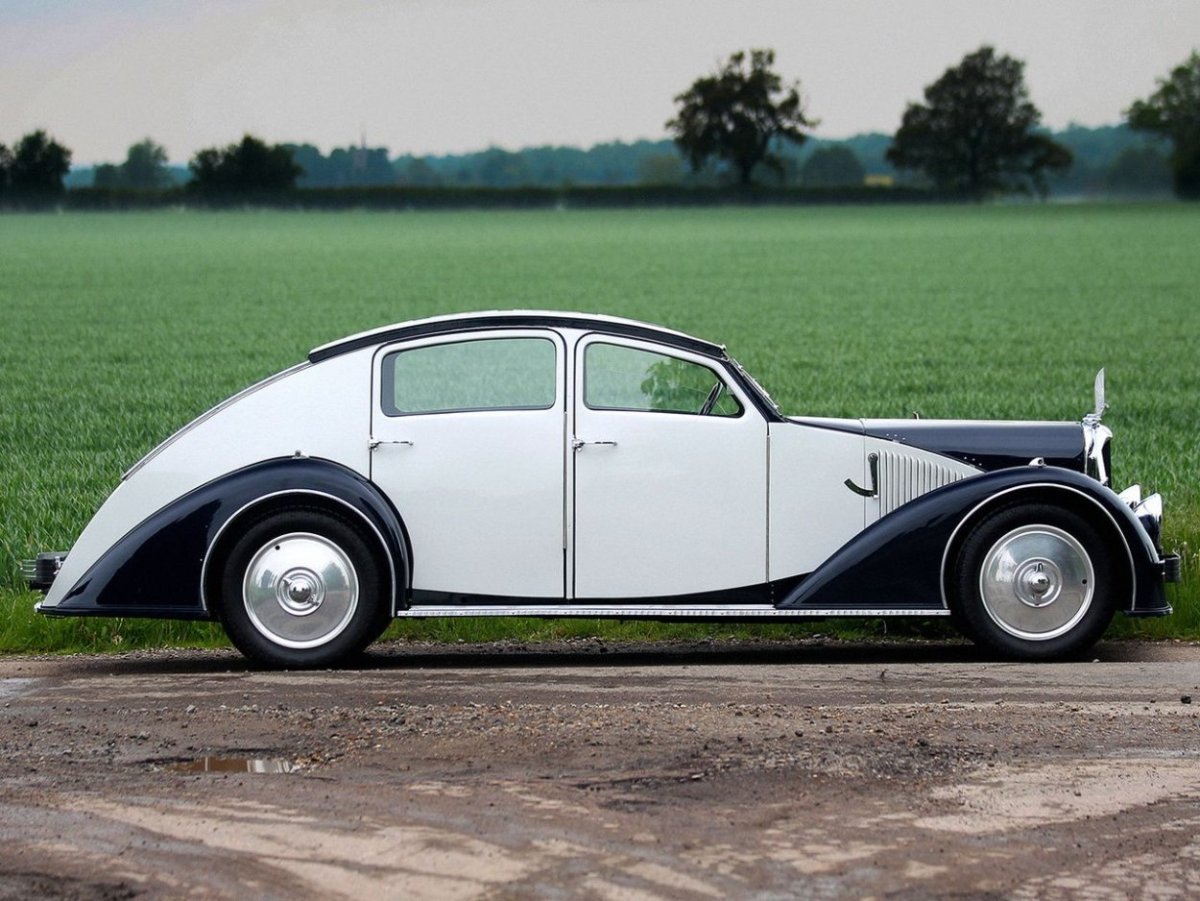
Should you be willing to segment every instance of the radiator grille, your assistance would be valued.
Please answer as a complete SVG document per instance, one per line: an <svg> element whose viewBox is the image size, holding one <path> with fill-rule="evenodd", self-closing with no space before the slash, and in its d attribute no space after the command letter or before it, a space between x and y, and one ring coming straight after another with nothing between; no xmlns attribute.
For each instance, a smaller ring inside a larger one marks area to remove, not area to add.
<svg viewBox="0 0 1200 901"><path fill-rule="evenodd" d="M924 494L964 478L964 474L941 464L894 451L884 450L879 453L879 482L878 486L881 517Z"/></svg>

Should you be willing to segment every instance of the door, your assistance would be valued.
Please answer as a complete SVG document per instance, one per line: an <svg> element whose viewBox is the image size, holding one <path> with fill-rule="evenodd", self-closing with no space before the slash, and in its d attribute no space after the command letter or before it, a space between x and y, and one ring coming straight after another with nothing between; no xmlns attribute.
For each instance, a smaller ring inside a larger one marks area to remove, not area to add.
<svg viewBox="0 0 1200 901"><path fill-rule="evenodd" d="M376 356L372 424L371 479L394 501L413 545L413 591L526 598L563 599L565 592L565 352L561 338L554 332L539 330L501 330L410 342L381 349Z"/></svg>
<svg viewBox="0 0 1200 901"><path fill-rule="evenodd" d="M572 453L574 470L573 595L580 599L650 598L693 594L765 583L767 567L767 422L714 361L651 343L600 336L583 337L576 347Z"/></svg>

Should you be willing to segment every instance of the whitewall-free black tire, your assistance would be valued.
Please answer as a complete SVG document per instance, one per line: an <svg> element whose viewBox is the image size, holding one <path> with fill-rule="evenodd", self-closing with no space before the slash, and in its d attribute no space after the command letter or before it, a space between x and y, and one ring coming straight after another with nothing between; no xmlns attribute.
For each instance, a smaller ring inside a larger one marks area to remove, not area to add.
<svg viewBox="0 0 1200 901"><path fill-rule="evenodd" d="M953 583L953 611L957 622L972 640L1007 657L1032 660L1063 658L1082 652L1100 638L1115 612L1117 572L1108 544L1093 525L1069 509L1046 504L1023 504L1002 508L984 517L972 530L958 552Z"/></svg>
<svg viewBox="0 0 1200 901"><path fill-rule="evenodd" d="M219 612L221 622L234 645L248 657L266 666L303 668L332 665L364 649L386 626L389 610L385 595L386 579L367 536L349 520L317 508L294 507L272 513L247 525L226 556L221 578Z"/></svg>

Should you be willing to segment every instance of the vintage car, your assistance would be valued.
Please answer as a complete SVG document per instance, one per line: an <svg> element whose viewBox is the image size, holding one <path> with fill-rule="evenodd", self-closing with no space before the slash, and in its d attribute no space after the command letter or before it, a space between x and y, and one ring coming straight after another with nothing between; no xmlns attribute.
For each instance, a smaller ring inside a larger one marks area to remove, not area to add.
<svg viewBox="0 0 1200 901"><path fill-rule="evenodd" d="M67 554L42 554L28 579L47 594L36 607L42 614L219 619L236 647L261 664L286 667L326 666L362 650L396 617L526 616L775 622L833 616L947 616L971 639L1005 656L1046 660L1079 652L1095 642L1118 610L1133 616L1169 614L1164 582L1179 580L1179 556L1162 553L1160 496L1109 490L1111 432L1102 424L1103 372L1097 377L1095 409L1078 423L790 418L720 345L641 322L594 315L550 312L492 312L413 320L316 347L305 361L246 389L200 416L133 465Z"/></svg>

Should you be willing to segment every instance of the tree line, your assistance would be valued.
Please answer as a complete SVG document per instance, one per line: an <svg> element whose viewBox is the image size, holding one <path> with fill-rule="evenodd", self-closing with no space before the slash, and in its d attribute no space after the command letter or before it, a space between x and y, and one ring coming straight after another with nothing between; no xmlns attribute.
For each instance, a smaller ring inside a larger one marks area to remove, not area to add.
<svg viewBox="0 0 1200 901"><path fill-rule="evenodd" d="M1044 194L1052 187L1077 191L1105 183L1110 189L1152 192L1169 180L1178 197L1200 199L1200 52L1191 56L1158 81L1157 90L1125 111L1126 126L1097 129L1074 128L1053 136L1045 130L1024 81L1024 63L985 46L969 54L925 88L923 102L908 104L895 135L865 135L839 142L821 141L812 134L818 122L808 111L799 80L783 81L771 50L740 51L675 97L677 114L665 124L672 140L601 145L586 150L546 147L510 152L494 147L476 154L430 158L403 156L390 161L386 148L350 147L324 155L311 144L269 144L249 134L230 146L200 149L183 172L167 165L167 150L148 138L130 147L125 162L95 167L92 183L96 190L112 192L176 192L200 200L278 196L300 188L360 189L385 185L417 190L642 185L703 189L801 186L815 189L860 187L869 173L884 185L927 191L941 198L979 199L1010 193ZM21 138L11 151L0 143L0 200L32 205L60 200L72 153L41 130ZM1129 130L1149 136L1138 143Z"/></svg>
<svg viewBox="0 0 1200 901"><path fill-rule="evenodd" d="M1011 193L1047 194L1049 176L1068 172L1075 158L1070 149L1047 135L1024 80L1024 63L985 45L967 55L924 89L924 102L909 103L886 152L886 161L944 196L978 200ZM696 172L714 160L724 163L740 185L748 187L763 168L782 175L781 146L805 144L817 122L807 111L798 79L786 84L774 68L774 53L768 49L733 54L717 72L701 77L675 99L680 112L665 124ZM1200 52L1195 52L1160 81L1153 95L1137 101L1124 113L1129 127L1167 140L1172 146L1169 163L1174 191L1181 198L1200 199ZM1153 147L1122 161L1131 168L1147 162Z"/></svg>

